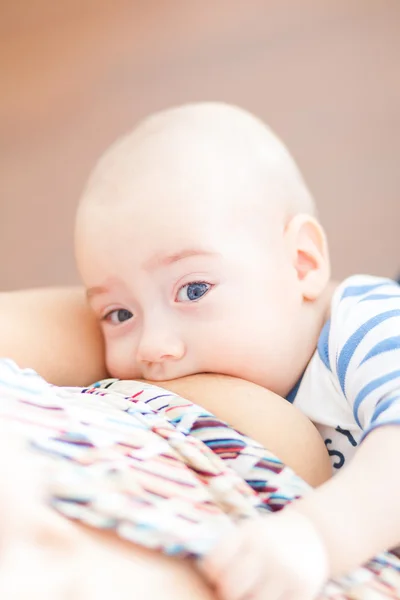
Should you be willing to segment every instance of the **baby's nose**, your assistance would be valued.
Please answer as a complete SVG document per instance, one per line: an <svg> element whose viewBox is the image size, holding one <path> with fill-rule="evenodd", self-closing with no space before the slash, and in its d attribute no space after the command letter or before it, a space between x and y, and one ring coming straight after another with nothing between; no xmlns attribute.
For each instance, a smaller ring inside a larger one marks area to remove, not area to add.
<svg viewBox="0 0 400 600"><path fill-rule="evenodd" d="M142 336L137 352L137 361L141 363L162 363L171 360L180 360L185 355L185 347L183 341L177 336L167 335L160 332L155 332L152 334L146 334Z"/></svg>

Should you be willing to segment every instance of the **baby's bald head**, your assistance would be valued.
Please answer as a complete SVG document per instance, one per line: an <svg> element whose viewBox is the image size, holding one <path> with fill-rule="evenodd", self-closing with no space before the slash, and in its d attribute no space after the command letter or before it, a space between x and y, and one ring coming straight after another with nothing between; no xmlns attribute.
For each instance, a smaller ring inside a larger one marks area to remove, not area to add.
<svg viewBox="0 0 400 600"><path fill-rule="evenodd" d="M157 213L168 210L174 212L175 203L183 210L189 212L190 204L197 204L214 211L227 208L234 213L237 209L240 214L254 212L256 216L259 210L276 211L286 219L298 213L314 214L314 204L311 196L296 165L283 144L261 121L240 108L220 103L198 103L170 109L154 114L143 121L129 134L118 140L101 158L93 172L81 203L82 209L91 205L115 207L121 203L145 204Z"/></svg>

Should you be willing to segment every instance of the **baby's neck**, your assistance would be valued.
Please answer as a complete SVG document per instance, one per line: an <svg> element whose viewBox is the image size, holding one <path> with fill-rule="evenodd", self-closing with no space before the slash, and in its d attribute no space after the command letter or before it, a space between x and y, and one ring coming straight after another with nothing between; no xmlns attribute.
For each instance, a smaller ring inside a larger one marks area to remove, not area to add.
<svg viewBox="0 0 400 600"><path fill-rule="evenodd" d="M321 304L324 310L322 314L323 322L322 326L330 317L331 312L331 308L332 298L339 284L339 281L330 281L327 286L326 290L321 298Z"/></svg>
<svg viewBox="0 0 400 600"><path fill-rule="evenodd" d="M330 314L332 297L339 283L333 281L328 283L323 293L320 297L309 306L308 320L306 317L304 324L303 340L300 364L297 365L297 372L293 374L292 386L289 391L295 386L302 376L315 352L317 347L320 334L325 323L330 318Z"/></svg>

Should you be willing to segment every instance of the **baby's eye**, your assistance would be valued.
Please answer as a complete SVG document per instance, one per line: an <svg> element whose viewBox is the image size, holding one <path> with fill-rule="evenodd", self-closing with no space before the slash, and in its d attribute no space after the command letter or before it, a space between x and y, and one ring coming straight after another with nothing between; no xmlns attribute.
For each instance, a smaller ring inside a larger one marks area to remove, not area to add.
<svg viewBox="0 0 400 600"><path fill-rule="evenodd" d="M212 285L204 282L193 282L183 286L178 290L177 297L177 302L191 302L199 300L203 296L211 289Z"/></svg>
<svg viewBox="0 0 400 600"><path fill-rule="evenodd" d="M133 313L126 309L119 309L111 311L104 317L104 321L105 320L115 325L115 324L119 324L132 318L133 317Z"/></svg>

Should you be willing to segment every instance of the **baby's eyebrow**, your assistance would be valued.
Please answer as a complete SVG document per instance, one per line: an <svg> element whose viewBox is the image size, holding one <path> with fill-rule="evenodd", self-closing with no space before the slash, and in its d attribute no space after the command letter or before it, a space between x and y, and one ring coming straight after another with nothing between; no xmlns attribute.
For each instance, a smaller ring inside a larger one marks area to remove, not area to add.
<svg viewBox="0 0 400 600"><path fill-rule="evenodd" d="M106 287L102 286L93 286L95 287L88 288L86 292L87 298L89 299L93 297L94 296L107 293L108 291L108 289Z"/></svg>
<svg viewBox="0 0 400 600"><path fill-rule="evenodd" d="M204 250L200 249L186 249L179 252L164 256L162 255L156 255L147 261L145 262L143 266L145 270L153 270L162 266L166 266L186 258L197 256L202 256L215 257L220 256L219 253Z"/></svg>

